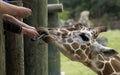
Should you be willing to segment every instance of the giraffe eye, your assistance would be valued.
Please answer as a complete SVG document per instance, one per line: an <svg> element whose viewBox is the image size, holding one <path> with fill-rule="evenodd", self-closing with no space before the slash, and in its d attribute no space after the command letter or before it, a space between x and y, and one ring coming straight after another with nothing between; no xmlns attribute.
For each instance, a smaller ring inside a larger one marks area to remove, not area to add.
<svg viewBox="0 0 120 75"><path fill-rule="evenodd" d="M82 38L83 41L89 41L89 37L84 33L78 35Z"/></svg>

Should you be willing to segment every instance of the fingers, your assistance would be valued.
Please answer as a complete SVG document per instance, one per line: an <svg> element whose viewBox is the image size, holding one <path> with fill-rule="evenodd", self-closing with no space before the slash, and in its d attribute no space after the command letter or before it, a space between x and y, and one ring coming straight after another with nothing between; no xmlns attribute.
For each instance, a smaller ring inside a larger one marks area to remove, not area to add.
<svg viewBox="0 0 120 75"><path fill-rule="evenodd" d="M40 35L36 32L35 32L28 37L33 38L34 38L39 36Z"/></svg>
<svg viewBox="0 0 120 75"><path fill-rule="evenodd" d="M9 20L14 19L16 18L8 14L2 14L3 18Z"/></svg>
<svg viewBox="0 0 120 75"><path fill-rule="evenodd" d="M39 35L39 33L35 30L33 37L38 37Z"/></svg>
<svg viewBox="0 0 120 75"><path fill-rule="evenodd" d="M22 27L22 33L31 38L34 38L39 36L39 32L38 34L37 30L25 28L26 27Z"/></svg>
<svg viewBox="0 0 120 75"><path fill-rule="evenodd" d="M36 28L31 26L28 28L31 29L33 32L33 37L38 37L39 35L39 34Z"/></svg>

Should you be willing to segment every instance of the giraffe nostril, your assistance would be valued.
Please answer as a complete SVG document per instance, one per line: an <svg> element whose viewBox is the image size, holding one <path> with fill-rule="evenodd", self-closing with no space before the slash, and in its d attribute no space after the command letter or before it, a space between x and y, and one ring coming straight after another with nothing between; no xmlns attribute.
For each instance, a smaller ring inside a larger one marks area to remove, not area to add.
<svg viewBox="0 0 120 75"><path fill-rule="evenodd" d="M81 36L82 40L85 41L89 41L89 37L84 33L83 33L78 36Z"/></svg>

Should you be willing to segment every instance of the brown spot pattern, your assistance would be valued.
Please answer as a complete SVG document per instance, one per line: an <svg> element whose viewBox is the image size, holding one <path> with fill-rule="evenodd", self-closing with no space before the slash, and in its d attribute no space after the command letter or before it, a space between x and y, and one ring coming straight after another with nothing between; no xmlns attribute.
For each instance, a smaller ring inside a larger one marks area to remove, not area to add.
<svg viewBox="0 0 120 75"><path fill-rule="evenodd" d="M70 37L67 41L70 43L74 42L73 41Z"/></svg>
<svg viewBox="0 0 120 75"><path fill-rule="evenodd" d="M104 63L99 61L97 62L96 63L98 68L101 69L103 68L104 64Z"/></svg>
<svg viewBox="0 0 120 75"><path fill-rule="evenodd" d="M76 59L78 59L79 62L81 58L81 57L77 55L75 55Z"/></svg>
<svg viewBox="0 0 120 75"><path fill-rule="evenodd" d="M75 25L75 28L78 29L82 29L83 27L84 26L80 23L79 23Z"/></svg>
<svg viewBox="0 0 120 75"><path fill-rule="evenodd" d="M120 72L120 62L119 64L118 60L112 60L111 63L114 68L116 72Z"/></svg>
<svg viewBox="0 0 120 75"><path fill-rule="evenodd" d="M70 31L73 31L77 29L75 28L71 27L67 29Z"/></svg>
<svg viewBox="0 0 120 75"><path fill-rule="evenodd" d="M70 53L74 54L74 50L72 50L70 46L68 44L64 44L64 46Z"/></svg>
<svg viewBox="0 0 120 75"><path fill-rule="evenodd" d="M105 67L103 71L103 75L109 75L114 72L110 64L108 62L107 64L106 62Z"/></svg>
<svg viewBox="0 0 120 75"><path fill-rule="evenodd" d="M102 75L102 74L99 70L98 73L97 71L98 75Z"/></svg>
<svg viewBox="0 0 120 75"><path fill-rule="evenodd" d="M90 46L90 43L88 43L87 46Z"/></svg>
<svg viewBox="0 0 120 75"><path fill-rule="evenodd" d="M87 57L83 54L81 54L81 60L85 60L86 58Z"/></svg>
<svg viewBox="0 0 120 75"><path fill-rule="evenodd" d="M77 50L76 53L77 54L81 57L81 61L85 59L86 57L82 51L81 50Z"/></svg>
<svg viewBox="0 0 120 75"><path fill-rule="evenodd" d="M91 68L92 68L91 62L87 62L86 64L85 62L85 65Z"/></svg>
<svg viewBox="0 0 120 75"><path fill-rule="evenodd" d="M76 54L81 55L82 53L82 51L81 50L77 50L76 53Z"/></svg>
<svg viewBox="0 0 120 75"><path fill-rule="evenodd" d="M101 55L98 55L98 59L102 61L104 61L104 60Z"/></svg>
<svg viewBox="0 0 120 75"><path fill-rule="evenodd" d="M59 32L57 32L57 36L60 36L61 33Z"/></svg>
<svg viewBox="0 0 120 75"><path fill-rule="evenodd" d="M67 33L69 32L63 29L59 31L63 32L61 33Z"/></svg>
<svg viewBox="0 0 120 75"><path fill-rule="evenodd" d="M114 75L118 75L116 74L111 74Z"/></svg>
<svg viewBox="0 0 120 75"><path fill-rule="evenodd" d="M67 33L62 33L62 38L66 38Z"/></svg>
<svg viewBox="0 0 120 75"><path fill-rule="evenodd" d="M68 33L68 31L62 29L62 31L61 29L62 34L63 39Z"/></svg>
<svg viewBox="0 0 120 75"><path fill-rule="evenodd" d="M79 44L74 42L75 43L72 43L73 50L74 49L78 49L79 48Z"/></svg>
<svg viewBox="0 0 120 75"><path fill-rule="evenodd" d="M85 52L87 56L88 55L89 55L91 51L88 47Z"/></svg>
<svg viewBox="0 0 120 75"><path fill-rule="evenodd" d="M109 61L111 59L108 57L103 56L105 57L103 58L107 61Z"/></svg>
<svg viewBox="0 0 120 75"><path fill-rule="evenodd" d="M92 31L91 34L92 34L94 39L97 38L98 35L97 35L95 31Z"/></svg>
<svg viewBox="0 0 120 75"><path fill-rule="evenodd" d="M81 45L81 49L84 50L86 49L86 46L85 45Z"/></svg>

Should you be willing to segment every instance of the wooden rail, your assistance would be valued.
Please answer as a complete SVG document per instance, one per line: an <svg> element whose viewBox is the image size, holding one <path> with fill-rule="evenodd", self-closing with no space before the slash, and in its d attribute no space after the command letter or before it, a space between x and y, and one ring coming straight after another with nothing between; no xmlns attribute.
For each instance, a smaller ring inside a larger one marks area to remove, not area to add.
<svg viewBox="0 0 120 75"><path fill-rule="evenodd" d="M48 13L52 13L61 12L63 11L63 5L61 4L48 4Z"/></svg>

